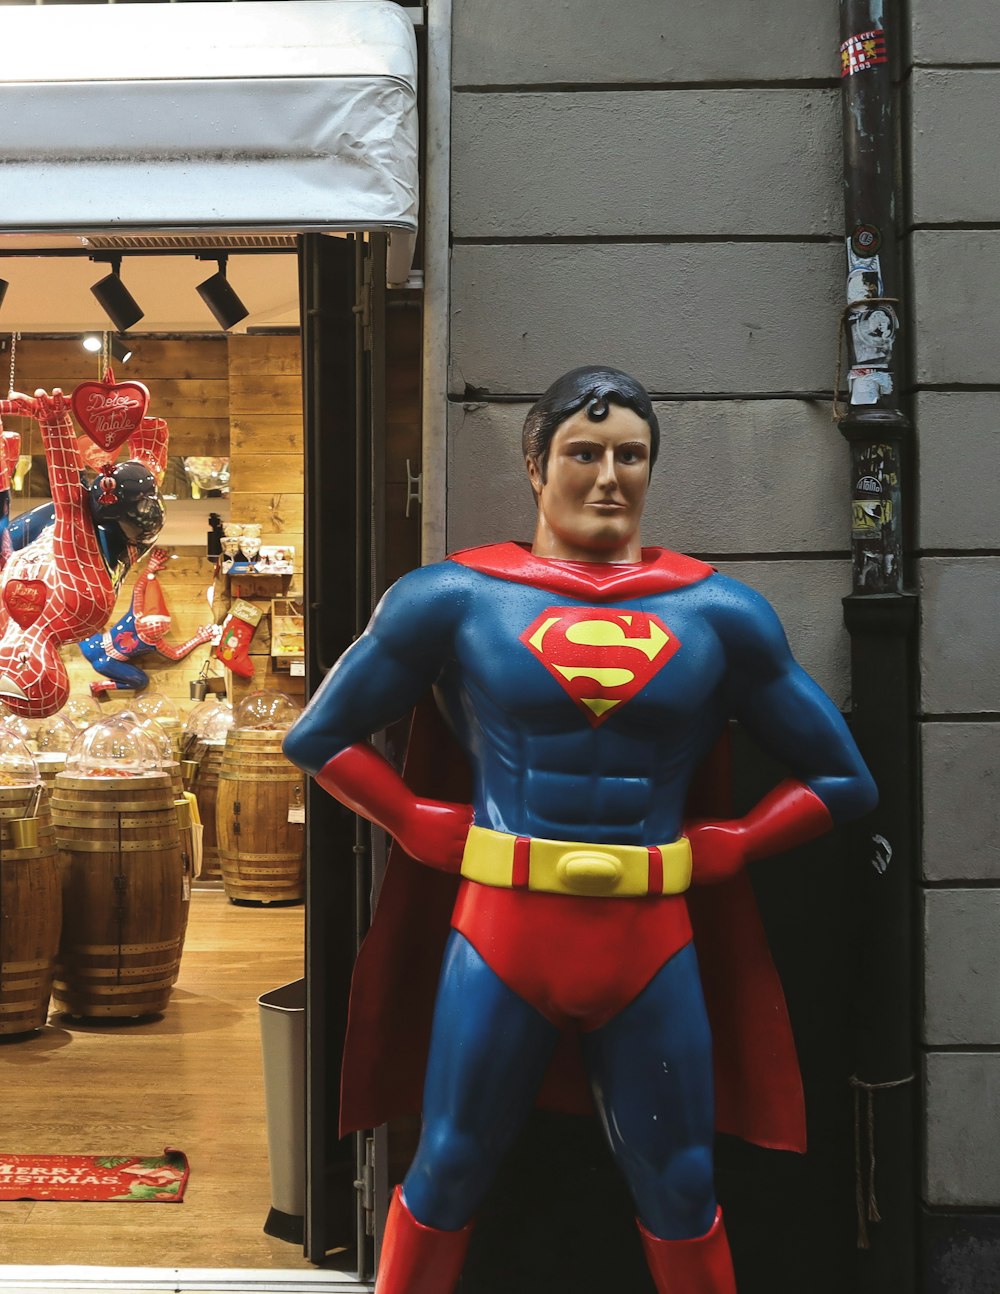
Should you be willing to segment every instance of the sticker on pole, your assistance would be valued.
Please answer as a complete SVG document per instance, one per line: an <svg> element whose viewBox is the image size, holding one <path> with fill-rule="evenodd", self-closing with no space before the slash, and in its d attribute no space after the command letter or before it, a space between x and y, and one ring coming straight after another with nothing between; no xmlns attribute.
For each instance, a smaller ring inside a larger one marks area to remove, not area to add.
<svg viewBox="0 0 1000 1294"><path fill-rule="evenodd" d="M872 69L888 62L885 31L881 29L873 29L850 37L840 45L841 71L842 78Z"/></svg>

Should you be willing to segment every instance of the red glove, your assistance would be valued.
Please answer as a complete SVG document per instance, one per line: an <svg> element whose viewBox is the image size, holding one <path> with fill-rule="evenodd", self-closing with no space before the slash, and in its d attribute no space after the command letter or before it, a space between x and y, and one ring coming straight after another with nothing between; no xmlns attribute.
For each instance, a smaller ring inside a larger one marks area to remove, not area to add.
<svg viewBox="0 0 1000 1294"><path fill-rule="evenodd" d="M803 783L789 779L782 783L766 796L743 818L716 822L697 821L686 825L684 831L692 847L692 884L710 884L730 878L751 861L776 854L808 841L830 830L833 824L829 811L821 799Z"/></svg>
<svg viewBox="0 0 1000 1294"><path fill-rule="evenodd" d="M328 761L316 776L317 783L347 806L389 832L409 855L418 861L439 869L457 873L460 869L466 838L472 822L472 806L418 798L386 760L364 742L345 749Z"/></svg>

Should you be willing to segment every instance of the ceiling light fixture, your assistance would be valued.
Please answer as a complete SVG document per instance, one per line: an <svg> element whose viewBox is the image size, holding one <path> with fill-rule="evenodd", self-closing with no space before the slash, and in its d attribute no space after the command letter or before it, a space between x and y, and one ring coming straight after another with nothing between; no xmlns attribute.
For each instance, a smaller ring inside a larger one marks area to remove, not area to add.
<svg viewBox="0 0 1000 1294"><path fill-rule="evenodd" d="M119 333L123 333L144 317L144 313L123 283L120 276L121 256L106 258L112 266L111 272L92 286L91 291Z"/></svg>
<svg viewBox="0 0 1000 1294"><path fill-rule="evenodd" d="M116 336L111 336L109 342L110 355L114 359L124 365L132 358L133 350L127 339Z"/></svg>
<svg viewBox="0 0 1000 1294"><path fill-rule="evenodd" d="M103 347L102 338L98 335L94 334L90 334L83 337L82 341L82 345L85 350L91 353L99 353Z"/></svg>
<svg viewBox="0 0 1000 1294"><path fill-rule="evenodd" d="M197 286L197 291L222 329L228 331L248 315L249 311L228 282L226 275L227 255L215 256L199 255L198 260L215 260L218 265L218 272Z"/></svg>

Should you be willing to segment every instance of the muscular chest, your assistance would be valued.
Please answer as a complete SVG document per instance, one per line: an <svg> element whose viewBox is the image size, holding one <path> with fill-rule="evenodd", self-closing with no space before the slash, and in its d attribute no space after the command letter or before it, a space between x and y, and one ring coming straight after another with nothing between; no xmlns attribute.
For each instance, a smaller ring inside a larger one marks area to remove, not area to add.
<svg viewBox="0 0 1000 1294"><path fill-rule="evenodd" d="M529 728L594 730L609 724L620 730L657 728L661 733L702 709L717 689L722 672L721 648L687 591L611 604L586 604L561 595L513 585L501 588L464 623L457 645L459 670L472 705L479 710L494 710Z"/></svg>

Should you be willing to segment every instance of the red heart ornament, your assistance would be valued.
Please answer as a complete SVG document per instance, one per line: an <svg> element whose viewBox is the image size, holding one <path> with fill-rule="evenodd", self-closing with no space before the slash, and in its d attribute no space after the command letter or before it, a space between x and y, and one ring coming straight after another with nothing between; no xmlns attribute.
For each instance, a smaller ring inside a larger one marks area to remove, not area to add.
<svg viewBox="0 0 1000 1294"><path fill-rule="evenodd" d="M10 578L3 585L3 602L12 619L22 628L27 628L38 619L47 601L48 589L42 580Z"/></svg>
<svg viewBox="0 0 1000 1294"><path fill-rule="evenodd" d="M71 397L72 410L78 422L88 436L102 449L110 452L118 449L124 441L136 432L148 408L149 392L143 384L136 382L112 382L83 382L75 388Z"/></svg>

